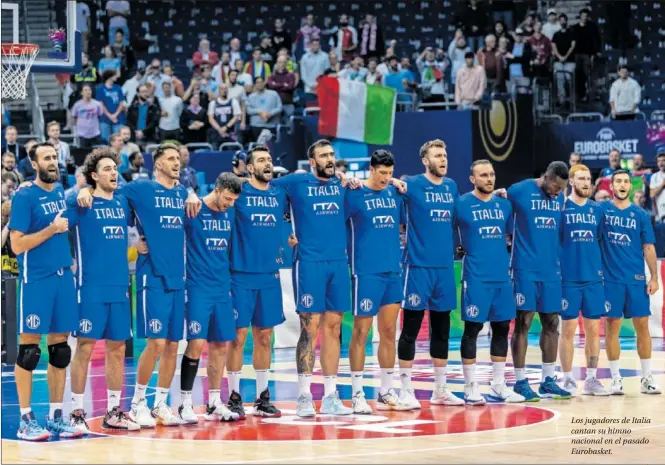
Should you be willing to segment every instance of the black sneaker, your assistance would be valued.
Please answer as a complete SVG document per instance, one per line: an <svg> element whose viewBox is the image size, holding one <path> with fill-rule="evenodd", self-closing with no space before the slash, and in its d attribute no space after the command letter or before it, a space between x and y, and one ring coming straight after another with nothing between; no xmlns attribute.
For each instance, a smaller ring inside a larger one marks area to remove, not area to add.
<svg viewBox="0 0 665 465"><path fill-rule="evenodd" d="M270 394L268 389L266 388L255 401L253 414L254 416L269 417L281 417L281 411L274 406L270 401Z"/></svg>
<svg viewBox="0 0 665 465"><path fill-rule="evenodd" d="M240 420L245 420L246 416L242 401L240 394L233 390L229 397L229 400L227 404L228 409L232 412L238 414Z"/></svg>

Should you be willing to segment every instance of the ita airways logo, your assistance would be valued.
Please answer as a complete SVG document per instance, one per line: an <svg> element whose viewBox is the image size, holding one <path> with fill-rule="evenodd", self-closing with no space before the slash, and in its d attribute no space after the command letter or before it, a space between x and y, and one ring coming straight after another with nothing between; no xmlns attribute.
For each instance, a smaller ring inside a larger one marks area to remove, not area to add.
<svg viewBox="0 0 665 465"><path fill-rule="evenodd" d="M35 330L35 329L39 328L41 322L39 317L35 314L31 314L26 317L25 321L26 325L29 329Z"/></svg>
<svg viewBox="0 0 665 465"><path fill-rule="evenodd" d="M85 334L89 334L92 330L92 323L90 320L86 319L82 319L79 323L79 329L80 333Z"/></svg>
<svg viewBox="0 0 665 465"><path fill-rule="evenodd" d="M639 152L639 139L635 138L626 138L619 135L610 127L602 127L596 134L594 139L580 140L576 140L573 145L573 152L580 153L585 160L593 160L606 159L609 152L615 149L620 151L624 156L631 157Z"/></svg>
<svg viewBox="0 0 665 465"><path fill-rule="evenodd" d="M509 157L513 150L517 139L518 129L518 118L516 104L514 100L509 101L493 100L492 105L490 110L482 110L477 113L478 117L478 126L480 134L480 140L483 146L485 153L493 160L499 162L503 161Z"/></svg>
<svg viewBox="0 0 665 465"><path fill-rule="evenodd" d="M142 437L174 440L247 441L316 441L363 440L435 436L492 430L501 430L543 422L553 418L555 414L552 410L532 406L497 404L479 407L450 409L442 406L430 406L428 401L421 401L422 410L404 412L390 411L379 414L338 416L318 415L308 418L297 417L294 402L274 402L283 414L280 418L266 418L250 415L240 425L233 422L210 422L205 429L193 428L159 428L155 430L142 429L136 432L122 432L104 431L103 434L120 434L124 437ZM91 432L101 432L102 418L89 421ZM194 410L200 414L205 413L205 407L199 407ZM320 404L317 400L316 405L317 412Z"/></svg>
<svg viewBox="0 0 665 465"><path fill-rule="evenodd" d="M314 300L313 296L310 294L303 294L300 299L301 303L302 306L307 309L311 308L313 306Z"/></svg>

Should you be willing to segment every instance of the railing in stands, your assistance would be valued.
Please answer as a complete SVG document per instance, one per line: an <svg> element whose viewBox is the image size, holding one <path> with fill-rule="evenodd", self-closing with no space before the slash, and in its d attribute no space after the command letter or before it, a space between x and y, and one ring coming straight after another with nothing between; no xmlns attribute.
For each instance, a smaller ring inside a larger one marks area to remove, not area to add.
<svg viewBox="0 0 665 465"><path fill-rule="evenodd" d="M574 122L593 121L603 121L605 118L603 114L598 112L585 112L581 113L571 113L566 119L566 123Z"/></svg>
<svg viewBox="0 0 665 465"><path fill-rule="evenodd" d="M456 102L452 101L453 102L438 102L422 103L418 105L416 111L422 112L428 109L455 109L459 106Z"/></svg>

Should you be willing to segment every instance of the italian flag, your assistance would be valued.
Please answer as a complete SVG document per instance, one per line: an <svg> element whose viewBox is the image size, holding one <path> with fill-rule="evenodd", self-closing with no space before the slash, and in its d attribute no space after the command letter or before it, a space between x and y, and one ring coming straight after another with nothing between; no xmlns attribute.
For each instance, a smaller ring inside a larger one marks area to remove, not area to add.
<svg viewBox="0 0 665 465"><path fill-rule="evenodd" d="M392 145L396 103L396 93L394 89L381 86L370 85L360 82L325 76L319 79L317 94L320 110L318 126L318 131L321 136L335 137L377 145Z"/></svg>

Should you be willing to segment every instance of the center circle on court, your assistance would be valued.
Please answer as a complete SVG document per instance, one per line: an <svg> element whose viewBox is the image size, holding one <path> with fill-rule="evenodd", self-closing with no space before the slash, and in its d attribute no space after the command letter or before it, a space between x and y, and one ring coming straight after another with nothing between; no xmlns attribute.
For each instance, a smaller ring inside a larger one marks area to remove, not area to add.
<svg viewBox="0 0 665 465"><path fill-rule="evenodd" d="M93 419L88 423L92 432L140 439L222 441L288 441L311 440L317 441L404 438L500 430L537 424L551 419L556 415L553 411L543 408L521 405L491 404L483 406L464 406L458 407L434 405L421 401L422 409L403 412L392 411L384 412L376 411L371 415L331 416L327 415L317 415L313 418L300 418L295 415L296 404L292 402L274 402L282 411L282 418L261 418L250 415L252 406L246 404L247 420L228 423L203 420L204 407L195 408L200 420L198 425L169 427L161 426L130 433L122 432L110 432L101 430L101 418ZM320 403L315 401L318 410Z"/></svg>

